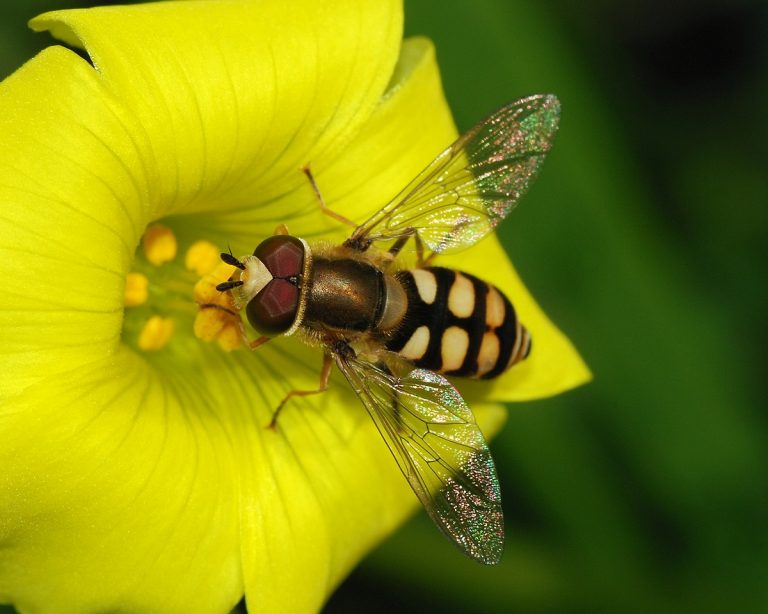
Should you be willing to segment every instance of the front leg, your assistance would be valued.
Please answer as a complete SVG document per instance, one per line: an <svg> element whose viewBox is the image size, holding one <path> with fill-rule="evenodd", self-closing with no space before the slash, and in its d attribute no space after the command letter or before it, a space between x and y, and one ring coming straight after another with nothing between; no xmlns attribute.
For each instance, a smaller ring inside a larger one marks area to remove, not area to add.
<svg viewBox="0 0 768 614"><path fill-rule="evenodd" d="M323 364L321 370L319 387L314 390L292 390L284 397L275 410L271 420L267 428L274 430L277 424L278 415L288 400L294 397L303 397L322 393L327 390L333 363L332 357L330 353L325 353L323 357Z"/></svg>
<svg viewBox="0 0 768 614"><path fill-rule="evenodd" d="M326 204L318 185L315 180L308 163L301 169L309 181L320 207L320 211L324 214L343 224L356 228L357 224L332 209Z"/></svg>

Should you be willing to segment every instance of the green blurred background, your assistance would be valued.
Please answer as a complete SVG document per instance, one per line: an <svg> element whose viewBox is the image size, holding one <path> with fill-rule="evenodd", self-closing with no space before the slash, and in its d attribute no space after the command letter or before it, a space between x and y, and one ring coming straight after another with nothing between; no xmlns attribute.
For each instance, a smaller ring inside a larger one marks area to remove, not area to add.
<svg viewBox="0 0 768 614"><path fill-rule="evenodd" d="M593 384L554 399L511 406L508 424L492 446L500 473L508 522L508 544L502 565L487 569L461 556L421 514L367 558L330 600L326 612L665 612L768 612L768 423L765 412L768 297L764 288L768 261L768 78L768 5L758 0L643 1L479 0L472 2L407 1L407 34L426 34L436 42L447 95L462 130L507 101L535 92L555 92L564 104L561 131L541 178L500 234L533 294L579 348L596 375ZM25 30L26 19L47 9L90 3L35 0L0 4L0 73L5 76L49 40Z"/></svg>

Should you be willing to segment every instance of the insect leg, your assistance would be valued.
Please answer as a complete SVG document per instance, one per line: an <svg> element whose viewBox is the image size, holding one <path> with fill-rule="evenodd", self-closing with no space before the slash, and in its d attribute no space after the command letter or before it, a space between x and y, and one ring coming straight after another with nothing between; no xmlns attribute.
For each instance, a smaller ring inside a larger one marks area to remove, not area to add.
<svg viewBox="0 0 768 614"><path fill-rule="evenodd" d="M290 398L295 397L303 397L322 393L327 390L333 362L332 357L330 353L325 353L323 359L323 363L320 376L320 382L319 387L315 390L293 390L288 393L278 405L274 412L271 420L267 428L272 429L276 428L278 416L281 410Z"/></svg>
<svg viewBox="0 0 768 614"><path fill-rule="evenodd" d="M392 390L391 407L393 416L397 425L398 431L401 435L406 432L403 422L402 415L399 406L399 401L400 393L396 386L392 386ZM381 361L376 364L380 370L395 379L397 379L397 377L390 368L384 361Z"/></svg>
<svg viewBox="0 0 768 614"><path fill-rule="evenodd" d="M410 238L414 240L417 257L417 267L422 267L428 265L435 256L435 251L425 258L424 255L424 246L419 234L415 228L405 228L404 234L400 236L390 248L388 252L393 258L399 253Z"/></svg>
<svg viewBox="0 0 768 614"><path fill-rule="evenodd" d="M271 340L273 338L266 336L262 336L254 340L249 341L246 337L247 344L252 351Z"/></svg>
<svg viewBox="0 0 768 614"><path fill-rule="evenodd" d="M418 236L413 229L408 229L407 234L400 236L390 248L388 252L393 258L399 253L410 238L414 236Z"/></svg>
<svg viewBox="0 0 768 614"><path fill-rule="evenodd" d="M319 202L321 212L331 217L339 222L356 228L357 224L328 207L312 174L309 164L307 164L300 169L307 177Z"/></svg>

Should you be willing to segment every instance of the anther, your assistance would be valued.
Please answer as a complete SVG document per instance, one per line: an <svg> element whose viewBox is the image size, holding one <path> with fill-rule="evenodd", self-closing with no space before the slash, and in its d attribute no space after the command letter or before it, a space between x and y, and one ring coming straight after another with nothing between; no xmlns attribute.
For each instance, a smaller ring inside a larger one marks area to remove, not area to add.
<svg viewBox="0 0 768 614"><path fill-rule="evenodd" d="M165 347L168 343L174 331L174 321L154 314L145 324L138 338L138 344L139 348L145 351L158 351Z"/></svg>
<svg viewBox="0 0 768 614"><path fill-rule="evenodd" d="M138 306L144 304L148 298L148 278L141 273L135 272L131 272L127 274L124 292L124 303L126 307Z"/></svg>
<svg viewBox="0 0 768 614"><path fill-rule="evenodd" d="M185 258L185 265L188 270L194 271L197 275L201 277L210 273L220 264L219 253L219 249L211 242L204 240L199 240L192 244L187 251Z"/></svg>
<svg viewBox="0 0 768 614"><path fill-rule="evenodd" d="M177 253L177 242L172 230L164 225L155 223L149 226L146 230L143 237L143 246L145 256L149 262L155 266L159 266L174 259Z"/></svg>

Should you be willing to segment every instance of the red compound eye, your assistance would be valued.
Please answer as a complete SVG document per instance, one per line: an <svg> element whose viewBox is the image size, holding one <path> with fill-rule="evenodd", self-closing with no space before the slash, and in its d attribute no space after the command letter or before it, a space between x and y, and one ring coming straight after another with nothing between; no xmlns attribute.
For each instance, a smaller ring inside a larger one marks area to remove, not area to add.
<svg viewBox="0 0 768 614"><path fill-rule="evenodd" d="M295 320L299 299L299 290L295 285L283 279L276 278L269 282L246 306L246 315L251 326L261 334L271 336L286 332L291 326Z"/></svg>
<svg viewBox="0 0 768 614"><path fill-rule="evenodd" d="M285 278L301 275L303 270L304 252L304 247L300 240L294 237L286 235L275 235L265 240L256 247L253 254L262 261L273 276L277 278Z"/></svg>

